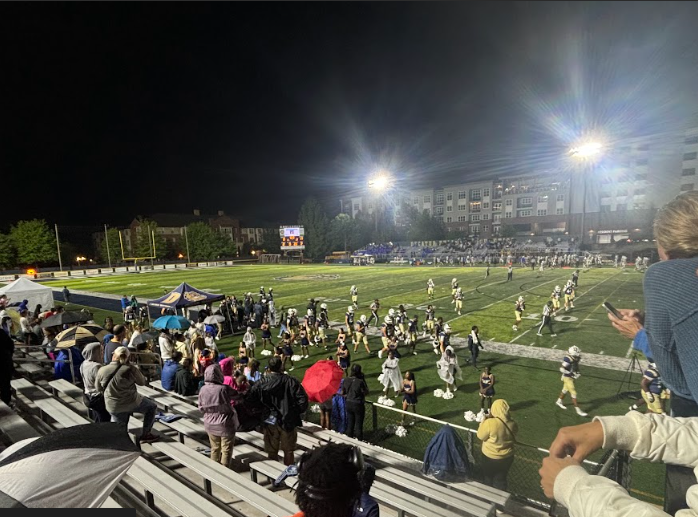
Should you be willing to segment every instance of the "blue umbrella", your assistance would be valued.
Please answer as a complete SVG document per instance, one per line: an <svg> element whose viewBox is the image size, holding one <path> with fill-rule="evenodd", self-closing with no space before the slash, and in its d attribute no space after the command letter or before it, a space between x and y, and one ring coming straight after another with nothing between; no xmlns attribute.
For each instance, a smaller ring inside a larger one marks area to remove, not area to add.
<svg viewBox="0 0 698 517"><path fill-rule="evenodd" d="M152 326L159 329L188 329L191 325L189 321L185 317L179 316L168 315L157 318L153 323Z"/></svg>

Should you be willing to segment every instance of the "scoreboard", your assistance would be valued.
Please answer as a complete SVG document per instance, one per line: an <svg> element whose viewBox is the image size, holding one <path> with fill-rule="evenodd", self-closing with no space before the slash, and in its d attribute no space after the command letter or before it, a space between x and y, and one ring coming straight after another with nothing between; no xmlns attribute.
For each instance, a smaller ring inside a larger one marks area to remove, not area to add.
<svg viewBox="0 0 698 517"><path fill-rule="evenodd" d="M305 249L304 242L304 228L301 226L282 226L279 231L281 240L281 250L296 250L300 251Z"/></svg>

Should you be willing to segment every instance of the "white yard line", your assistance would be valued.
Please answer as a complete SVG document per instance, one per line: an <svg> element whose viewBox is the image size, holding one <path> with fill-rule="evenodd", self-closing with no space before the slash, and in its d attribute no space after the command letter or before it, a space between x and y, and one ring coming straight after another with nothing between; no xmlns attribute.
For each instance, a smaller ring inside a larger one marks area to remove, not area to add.
<svg viewBox="0 0 698 517"><path fill-rule="evenodd" d="M627 358L629 358L633 350L633 343L632 341L627 352L625 356Z"/></svg>
<svg viewBox="0 0 698 517"><path fill-rule="evenodd" d="M531 331L533 329L528 329L521 334L513 338L509 343L513 343L515 341L519 338Z"/></svg>

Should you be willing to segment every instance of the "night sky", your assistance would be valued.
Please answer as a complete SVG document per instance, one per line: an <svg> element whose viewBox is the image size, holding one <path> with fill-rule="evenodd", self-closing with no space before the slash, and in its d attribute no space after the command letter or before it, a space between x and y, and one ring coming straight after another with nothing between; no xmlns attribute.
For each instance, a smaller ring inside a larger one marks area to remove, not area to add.
<svg viewBox="0 0 698 517"><path fill-rule="evenodd" d="M61 225L126 225L136 214L222 210L251 224L296 222L299 206L309 193L322 198L329 210L337 210L340 192L360 192L372 171L384 167L401 186L439 185L505 173L553 167L568 146L586 132L601 128L616 139L670 129L698 107L697 3L567 3L563 2L421 3L170 3L0 3L0 37L3 59L0 87L0 172L5 200L3 227L19 217L36 216Z"/></svg>

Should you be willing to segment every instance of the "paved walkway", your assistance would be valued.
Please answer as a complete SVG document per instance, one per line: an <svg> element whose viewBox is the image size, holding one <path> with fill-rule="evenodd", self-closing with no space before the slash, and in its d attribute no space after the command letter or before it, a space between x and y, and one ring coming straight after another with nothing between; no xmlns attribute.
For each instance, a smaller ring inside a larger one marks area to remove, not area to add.
<svg viewBox="0 0 698 517"><path fill-rule="evenodd" d="M554 362L560 362L564 353L564 349L554 349L490 341L483 342L484 350L504 355L528 358ZM71 292L71 303L117 312L121 313L121 296L117 295L76 290ZM583 353L582 359L585 366L621 371L627 371L629 359L597 354ZM457 348L467 348L467 338L453 337L450 342ZM54 300L62 301L62 289L54 287ZM372 336L380 336L380 329L371 326L368 330L368 334ZM332 321L330 325L334 328L344 326L344 322ZM140 302L147 303L148 299L141 299ZM421 343L428 343L425 339Z"/></svg>

